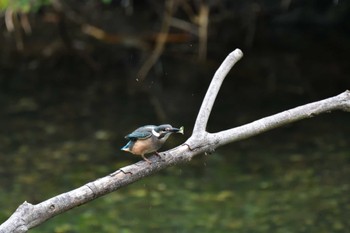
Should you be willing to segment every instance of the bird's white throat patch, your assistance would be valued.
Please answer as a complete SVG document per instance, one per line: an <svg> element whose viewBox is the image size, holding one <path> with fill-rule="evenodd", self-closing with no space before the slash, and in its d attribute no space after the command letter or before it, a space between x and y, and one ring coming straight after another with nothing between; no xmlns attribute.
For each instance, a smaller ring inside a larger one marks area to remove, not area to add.
<svg viewBox="0 0 350 233"><path fill-rule="evenodd" d="M152 128L152 133L154 136L159 137L160 135L161 134L157 132L153 129Z"/></svg>

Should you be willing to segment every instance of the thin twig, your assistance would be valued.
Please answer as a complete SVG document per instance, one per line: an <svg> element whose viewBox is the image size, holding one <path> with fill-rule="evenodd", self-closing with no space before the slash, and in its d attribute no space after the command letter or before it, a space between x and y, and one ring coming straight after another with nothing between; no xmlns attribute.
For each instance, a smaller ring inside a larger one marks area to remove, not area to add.
<svg viewBox="0 0 350 233"><path fill-rule="evenodd" d="M209 12L209 8L207 4L203 3L202 3L200 7L200 10L198 22L199 28L198 27L199 35L199 46L198 57L200 61L204 61L206 59L207 51L207 42L208 32Z"/></svg>

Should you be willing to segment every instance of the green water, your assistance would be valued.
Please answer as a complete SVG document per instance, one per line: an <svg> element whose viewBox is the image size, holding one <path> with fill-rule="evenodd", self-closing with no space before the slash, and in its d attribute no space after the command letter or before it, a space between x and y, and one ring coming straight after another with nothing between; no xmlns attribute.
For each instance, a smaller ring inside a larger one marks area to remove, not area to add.
<svg viewBox="0 0 350 233"><path fill-rule="evenodd" d="M342 123L349 118L345 113L325 116L300 123L221 148L211 155L198 157L189 163L172 167L152 176L54 218L30 231L33 232L47 232L64 233L89 232L243 232L348 232L350 228L349 218L350 214L350 146L346 137L349 127ZM20 146L16 149L2 154L0 206L2 210L0 216L1 223L25 200L32 203L37 203L57 194L70 190L105 175L138 159L128 154L120 154L109 140L96 139L95 137L65 141L53 141L44 145L32 142ZM175 138L169 145L178 143ZM342 130L333 130L343 125Z"/></svg>

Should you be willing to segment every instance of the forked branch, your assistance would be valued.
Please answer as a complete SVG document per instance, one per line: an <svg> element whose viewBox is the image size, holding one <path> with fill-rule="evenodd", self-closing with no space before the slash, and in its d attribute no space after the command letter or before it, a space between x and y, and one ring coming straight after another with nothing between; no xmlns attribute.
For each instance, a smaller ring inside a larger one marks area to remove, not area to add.
<svg viewBox="0 0 350 233"><path fill-rule="evenodd" d="M346 91L336 96L323 100L308 104L261 119L245 125L215 133L209 133L205 131L210 114L217 95L224 79L229 71L233 66L243 55L239 49L230 53L216 72L201 106L194 128L192 136L183 144L175 148L161 153L161 160L156 156L151 157L152 164L142 161L122 168L106 176L91 182L71 191L59 195L35 205L25 202L19 206L9 219L0 226L0 233L23 233L57 215L109 193L117 190L120 188L175 164L188 161L197 155L204 152L211 151L222 145L241 140L301 119L312 117L321 113L337 110L350 111L350 92Z"/></svg>

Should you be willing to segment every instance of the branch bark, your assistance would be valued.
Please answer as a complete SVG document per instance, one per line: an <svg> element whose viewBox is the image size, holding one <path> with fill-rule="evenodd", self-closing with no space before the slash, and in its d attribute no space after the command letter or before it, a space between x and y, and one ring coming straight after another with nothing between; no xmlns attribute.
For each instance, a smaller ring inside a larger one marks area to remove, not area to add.
<svg viewBox="0 0 350 233"><path fill-rule="evenodd" d="M56 196L35 205L25 202L19 206L15 212L0 227L0 233L10 233L8 232L21 233L26 232L30 229L39 225L57 215L114 191L118 189L175 164L188 161L198 154L205 152L210 152L223 145L247 138L264 132L305 118L309 118L325 112L340 110L350 112L350 91L346 91L336 96L301 106L267 117L261 119L245 125L215 133L208 133L206 130L207 123L214 103L222 83L227 74L233 66L243 55L242 51L238 49L229 54L215 74L204 99L195 123L192 136L183 144L170 150L161 153L161 159L156 156L151 157L152 164L142 161L122 168L106 176L91 182L71 191Z"/></svg>

